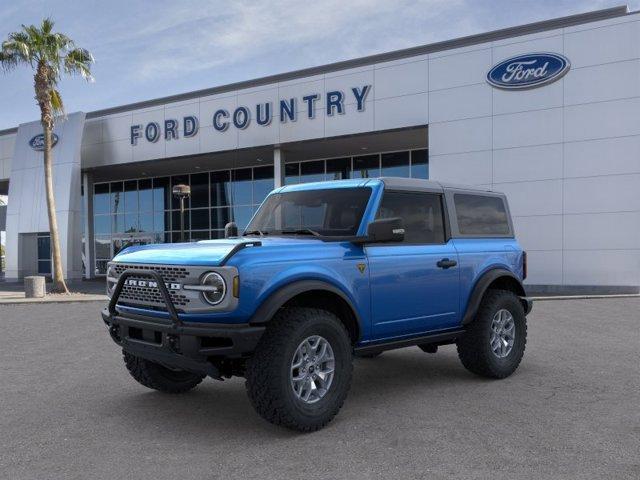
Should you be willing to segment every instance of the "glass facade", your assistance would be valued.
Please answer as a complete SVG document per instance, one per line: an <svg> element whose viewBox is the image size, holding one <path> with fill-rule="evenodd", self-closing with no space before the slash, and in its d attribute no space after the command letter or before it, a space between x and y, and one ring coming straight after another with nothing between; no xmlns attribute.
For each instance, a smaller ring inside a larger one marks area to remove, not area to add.
<svg viewBox="0 0 640 480"><path fill-rule="evenodd" d="M191 195L185 202L185 242L224 237L224 225L234 220L240 229L244 229L268 193L274 188L273 164L246 168L229 169L180 175L98 183L94 184L93 203L93 216L95 259L95 275L105 275L108 261L126 246L153 243L181 242L181 220L179 200L171 194L172 187L179 184L190 185ZM285 184L291 184L351 178L370 178L389 176L428 178L428 150L417 150L369 154L360 156L303 161L285 164Z"/></svg>
<svg viewBox="0 0 640 480"><path fill-rule="evenodd" d="M285 184L292 184L353 178L375 178L384 176L407 177L429 179L428 160L428 150L422 149L420 150L404 151L369 154L360 156L303 161L294 163L287 163L285 169Z"/></svg>
<svg viewBox="0 0 640 480"><path fill-rule="evenodd" d="M171 188L179 183L191 186L191 195L185 202L184 228L186 241L224 237L224 225L233 220L241 229L246 226L257 208L274 186L272 165L256 167L122 181L94 184L94 212L95 274L105 275L107 262L126 246L153 243L179 242L181 235L179 201L171 193Z"/></svg>

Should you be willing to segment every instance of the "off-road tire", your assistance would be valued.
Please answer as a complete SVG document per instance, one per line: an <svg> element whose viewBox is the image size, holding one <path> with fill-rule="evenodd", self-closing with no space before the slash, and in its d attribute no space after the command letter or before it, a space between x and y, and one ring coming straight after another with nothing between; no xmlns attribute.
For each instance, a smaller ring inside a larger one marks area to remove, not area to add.
<svg viewBox="0 0 640 480"><path fill-rule="evenodd" d="M438 349L438 345L436 344L420 344L418 345L417 345L422 351L426 353L433 354L437 353Z"/></svg>
<svg viewBox="0 0 640 480"><path fill-rule="evenodd" d="M177 394L186 392L191 390L203 381L204 376L189 372L180 370L171 370L161 365L123 351L124 362L131 376L139 383L145 387L167 393Z"/></svg>
<svg viewBox="0 0 640 480"><path fill-rule="evenodd" d="M356 353L355 355L357 358L372 359L376 358L380 356L385 352L382 351L378 351L380 352L368 353Z"/></svg>
<svg viewBox="0 0 640 480"><path fill-rule="evenodd" d="M522 359L525 350L527 330L526 318L523 306L519 298L511 291L491 289L487 291L483 299L475 319L468 325L465 334L457 340L457 349L459 358L466 369L477 375L490 378L501 379L510 376L518 367ZM515 325L515 337L513 347L507 356L499 359L490 348L491 326L494 315L501 309L507 309L513 317Z"/></svg>
<svg viewBox="0 0 640 480"><path fill-rule="evenodd" d="M352 347L349 335L344 325L334 314L324 310L313 308L288 308L280 310L270 322L247 366L245 384L250 401L258 414L271 423L302 432L316 431L329 423L342 407L350 387L352 372ZM296 397L291 386L291 363L295 352L302 341L312 335L320 335L329 342L335 357L334 377L326 394L315 403L307 404Z"/></svg>

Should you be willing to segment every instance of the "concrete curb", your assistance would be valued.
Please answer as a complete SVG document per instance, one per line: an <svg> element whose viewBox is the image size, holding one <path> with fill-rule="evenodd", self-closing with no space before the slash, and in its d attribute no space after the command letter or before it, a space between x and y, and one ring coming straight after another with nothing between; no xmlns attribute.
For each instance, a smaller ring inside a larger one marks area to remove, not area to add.
<svg viewBox="0 0 640 480"><path fill-rule="evenodd" d="M627 298L640 298L640 294L613 294L609 295L577 295L555 296L532 296L526 297L531 300L536 301L559 300L568 300L591 299L604 299Z"/></svg>
<svg viewBox="0 0 640 480"><path fill-rule="evenodd" d="M3 298L0 295L0 305L21 304L27 304L58 303L65 303L88 302L101 301L105 302L109 299L106 295L90 294L73 294L69 295L56 295L54 296L48 295L42 298L27 298L15 296Z"/></svg>

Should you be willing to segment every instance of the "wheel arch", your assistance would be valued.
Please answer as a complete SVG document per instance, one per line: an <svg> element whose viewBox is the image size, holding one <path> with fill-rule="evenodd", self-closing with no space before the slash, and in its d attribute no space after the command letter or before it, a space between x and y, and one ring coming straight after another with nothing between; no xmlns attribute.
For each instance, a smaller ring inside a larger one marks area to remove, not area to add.
<svg viewBox="0 0 640 480"><path fill-rule="evenodd" d="M250 320L250 324L260 325L269 322L280 309L289 306L303 306L323 309L329 311L337 316L342 321L350 335L353 345L358 341L362 332L362 325L360 316L350 298L339 288L327 282L319 280L298 280L281 287L270 295L257 309Z"/></svg>
<svg viewBox="0 0 640 480"><path fill-rule="evenodd" d="M529 301L525 299L526 295L524 287L520 279L508 270L501 268L494 268L482 274L476 283L469 297L462 322L463 325L470 323L474 318L479 308L485 293L490 289L499 289L511 291L518 296L523 304L526 314L531 309Z"/></svg>

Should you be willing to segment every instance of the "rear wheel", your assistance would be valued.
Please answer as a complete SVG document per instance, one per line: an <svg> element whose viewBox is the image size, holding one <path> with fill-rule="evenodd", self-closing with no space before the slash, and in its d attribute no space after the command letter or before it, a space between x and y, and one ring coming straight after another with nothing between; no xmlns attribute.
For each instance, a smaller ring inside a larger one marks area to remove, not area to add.
<svg viewBox="0 0 640 480"><path fill-rule="evenodd" d="M166 367L123 351L124 361L128 371L135 380L142 385L148 388L157 390L166 393L184 393L194 388L203 381L204 376L182 370L174 369L170 369Z"/></svg>
<svg viewBox="0 0 640 480"><path fill-rule="evenodd" d="M371 359L376 358L382 355L383 352L381 351L377 351L379 352L367 353L356 353L355 356L359 358Z"/></svg>
<svg viewBox="0 0 640 480"><path fill-rule="evenodd" d="M336 316L327 311L311 308L291 308L280 311L271 321L247 366L246 377L246 387L251 403L259 414L271 423L304 432L315 431L329 423L341 408L349 390L352 371L352 352L350 338L344 326Z"/></svg>
<svg viewBox="0 0 640 480"><path fill-rule="evenodd" d="M458 355L465 368L478 375L491 378L504 378L512 374L518 367L524 354L526 343L527 327L524 309L520 300L513 292L502 290L490 290L485 294L475 319L468 327L466 332L457 342Z"/></svg>

